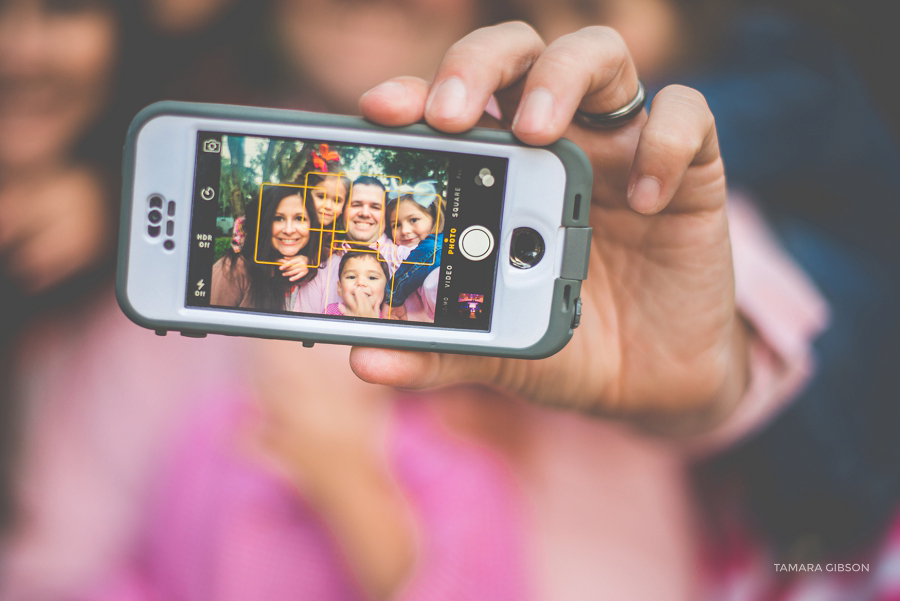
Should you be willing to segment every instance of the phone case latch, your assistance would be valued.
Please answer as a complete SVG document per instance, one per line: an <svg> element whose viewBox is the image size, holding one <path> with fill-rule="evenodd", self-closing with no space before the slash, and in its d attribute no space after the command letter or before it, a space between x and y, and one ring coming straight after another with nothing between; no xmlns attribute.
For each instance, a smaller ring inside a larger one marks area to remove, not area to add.
<svg viewBox="0 0 900 601"><path fill-rule="evenodd" d="M564 279L577 280L583 280L587 279L592 233L592 228L567 228L566 231L560 277Z"/></svg>
<svg viewBox="0 0 900 601"><path fill-rule="evenodd" d="M572 322L571 327L573 330L579 327L581 321L582 313L582 302L580 297L575 300L574 307L574 313Z"/></svg>

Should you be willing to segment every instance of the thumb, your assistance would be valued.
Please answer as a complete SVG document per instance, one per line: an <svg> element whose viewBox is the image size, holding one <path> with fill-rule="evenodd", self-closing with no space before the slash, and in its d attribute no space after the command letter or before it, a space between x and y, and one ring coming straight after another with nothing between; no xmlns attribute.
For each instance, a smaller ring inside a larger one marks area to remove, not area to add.
<svg viewBox="0 0 900 601"><path fill-rule="evenodd" d="M439 387L447 384L464 382L495 383L498 377L502 360L498 358L451 354L358 347L353 347L350 356L350 365L356 375L367 382L403 388L421 389Z"/></svg>

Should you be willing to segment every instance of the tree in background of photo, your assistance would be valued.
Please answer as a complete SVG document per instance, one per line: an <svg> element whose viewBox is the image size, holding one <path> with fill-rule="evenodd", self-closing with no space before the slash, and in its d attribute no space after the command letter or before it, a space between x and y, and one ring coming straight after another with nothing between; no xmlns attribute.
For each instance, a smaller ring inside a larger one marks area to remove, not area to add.
<svg viewBox="0 0 900 601"><path fill-rule="evenodd" d="M226 136L226 143L223 148L220 180L219 215L236 218L244 215L246 204L256 196L262 183L281 183L293 181L305 165L304 142L233 136Z"/></svg>
<svg viewBox="0 0 900 601"><path fill-rule="evenodd" d="M442 188L446 182L449 160L436 153L386 148L352 147L347 146L339 148L347 172L352 176L358 174L369 174L387 176L395 176L401 178L399 183L412 185L421 180L433 180L439 182L438 191L445 196L445 192Z"/></svg>
<svg viewBox="0 0 900 601"><path fill-rule="evenodd" d="M262 183L288 183L297 181L306 168L308 153L304 152L305 145L319 143L243 136L225 136L221 157L220 187L217 224L220 234L215 241L214 260L218 260L231 245L231 231L235 219L244 216L247 204L257 200ZM348 145L331 145L340 156L346 172L352 179L361 174L381 176L387 187L389 176L398 176L402 183L409 184L424 180L433 180L439 182L438 190L444 195L443 187L447 177L448 160L437 153Z"/></svg>

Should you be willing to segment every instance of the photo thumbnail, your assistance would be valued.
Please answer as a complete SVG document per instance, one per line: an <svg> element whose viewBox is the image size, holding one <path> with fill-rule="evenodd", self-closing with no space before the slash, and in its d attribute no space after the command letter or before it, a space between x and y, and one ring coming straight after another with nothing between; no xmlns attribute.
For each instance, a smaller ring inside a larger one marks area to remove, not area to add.
<svg viewBox="0 0 900 601"><path fill-rule="evenodd" d="M461 293L458 298L460 313L465 316L471 319L475 319L482 314L484 299L484 294L479 294Z"/></svg>

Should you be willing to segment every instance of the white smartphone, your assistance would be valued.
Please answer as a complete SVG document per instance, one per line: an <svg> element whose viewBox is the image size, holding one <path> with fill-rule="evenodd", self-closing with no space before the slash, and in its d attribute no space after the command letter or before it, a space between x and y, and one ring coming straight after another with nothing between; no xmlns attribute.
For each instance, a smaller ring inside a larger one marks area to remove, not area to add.
<svg viewBox="0 0 900 601"><path fill-rule="evenodd" d="M117 293L120 305L132 320L161 334L174 330L193 337L210 333L299 340L308 346L318 342L530 358L552 355L568 342L581 316L581 281L586 277L591 235L588 220L592 173L585 155L567 139L542 149L521 145L507 132L478 129L459 135L442 134L422 124L396 129L378 127L360 118L257 108L163 101L146 108L132 122L125 147Z"/></svg>

